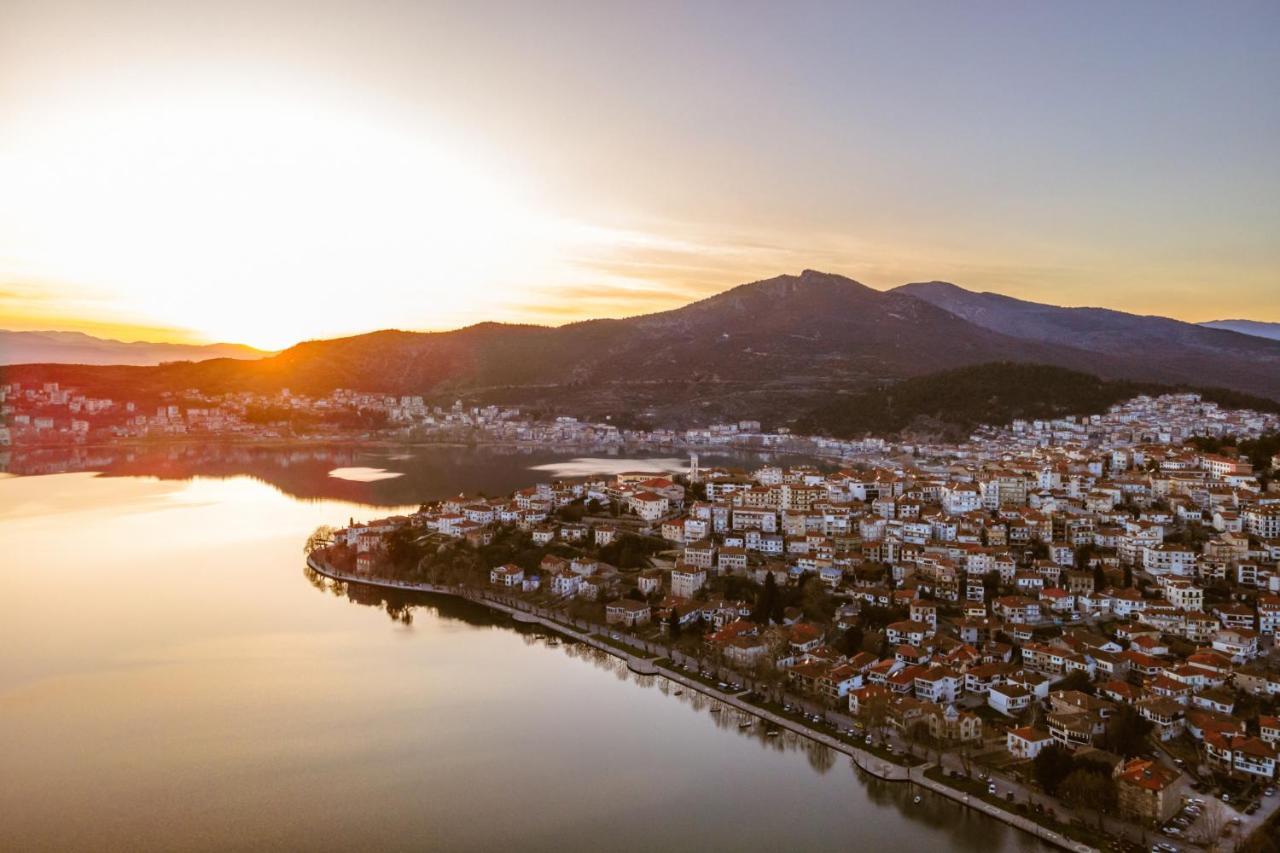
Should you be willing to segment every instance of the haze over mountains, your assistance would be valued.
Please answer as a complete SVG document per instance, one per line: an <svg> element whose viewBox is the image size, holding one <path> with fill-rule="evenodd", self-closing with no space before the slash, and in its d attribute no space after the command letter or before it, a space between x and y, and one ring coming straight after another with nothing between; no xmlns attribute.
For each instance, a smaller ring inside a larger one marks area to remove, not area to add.
<svg viewBox="0 0 1280 853"><path fill-rule="evenodd" d="M677 423L724 416L768 416L810 409L836 393L865 390L883 383L969 365L1009 362L1055 365L1104 377L1227 388L1280 400L1280 342L1187 323L1102 309L1058 308L932 282L879 291L842 276L809 270L744 285L675 310L624 319L595 320L556 327L487 323L444 333L385 331L332 340L306 342L257 361L223 359L152 367L91 367L37 364L4 369L13 380L54 380L122 398L193 388L211 392L290 389L306 393L325 393L339 387L483 402L521 403L554 411L625 419L640 412Z"/></svg>
<svg viewBox="0 0 1280 853"><path fill-rule="evenodd" d="M0 365L34 363L42 362L99 365L155 365L166 361L187 360L195 361L216 358L258 359L272 354L240 344L219 343L204 345L191 345L137 341L131 342L100 338L78 332L56 331L16 331L0 330Z"/></svg>
<svg viewBox="0 0 1280 853"><path fill-rule="evenodd" d="M1239 319L1228 319L1226 320L1208 321L1198 324L1206 327L1234 331L1243 334L1266 338L1274 340L1280 340L1280 322L1268 322Z"/></svg>

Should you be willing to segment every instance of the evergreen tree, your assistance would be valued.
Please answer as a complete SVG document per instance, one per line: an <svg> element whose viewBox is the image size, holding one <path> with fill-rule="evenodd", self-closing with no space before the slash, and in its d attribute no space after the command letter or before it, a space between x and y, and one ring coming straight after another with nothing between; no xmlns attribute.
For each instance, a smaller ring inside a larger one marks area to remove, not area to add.
<svg viewBox="0 0 1280 853"><path fill-rule="evenodd" d="M780 604L776 582L772 571L766 573L765 583L752 614L752 620L760 624L768 624L775 611Z"/></svg>

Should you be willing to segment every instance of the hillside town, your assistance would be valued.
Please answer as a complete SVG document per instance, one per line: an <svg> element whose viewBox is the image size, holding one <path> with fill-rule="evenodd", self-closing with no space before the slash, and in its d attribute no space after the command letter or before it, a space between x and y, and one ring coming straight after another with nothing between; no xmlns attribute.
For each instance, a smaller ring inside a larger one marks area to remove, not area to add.
<svg viewBox="0 0 1280 853"><path fill-rule="evenodd" d="M944 773L979 779L990 799L1033 793L1065 812L1107 814L1159 844L1214 844L1259 822L1273 810L1280 742L1280 657L1275 645L1280 613L1280 453L1256 466L1224 442L1275 435L1275 416L1223 410L1190 394L1132 400L1099 416L986 427L958 446L883 447L874 466L764 465L750 471L701 466L695 450L687 474L626 473L535 485L503 497L460 496L423 505L415 514L349 524L312 543L333 565L355 574L468 585L597 624L619 642L696 659L718 685L830 724L894 762L923 749ZM718 429L681 438L715 441Z"/></svg>

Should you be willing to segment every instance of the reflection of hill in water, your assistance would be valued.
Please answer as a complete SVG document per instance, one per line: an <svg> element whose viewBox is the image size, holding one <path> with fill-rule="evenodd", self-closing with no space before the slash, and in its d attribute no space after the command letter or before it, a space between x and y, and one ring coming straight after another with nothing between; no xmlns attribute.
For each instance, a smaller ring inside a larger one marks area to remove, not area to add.
<svg viewBox="0 0 1280 853"><path fill-rule="evenodd" d="M570 450L495 446L477 447L433 446L389 449L352 447L339 445L294 447L195 443L151 446L14 450L0 456L0 471L23 475L94 471L110 476L150 476L162 479L251 476L299 499L329 499L384 506L400 506L445 497L461 492L501 495L536 482L554 480L564 464L598 454ZM364 481L329 476L333 469L367 467L396 472L404 476ZM703 455L703 464L750 466L762 458L754 455ZM632 454L604 459L598 467L607 471L616 470L622 460L672 456L670 451L659 454ZM591 463L577 462L574 472L590 473Z"/></svg>
<svg viewBox="0 0 1280 853"><path fill-rule="evenodd" d="M754 743L758 748L780 752L802 752L811 768L818 774L851 773L861 784L868 799L879 806L889 807L906 819L949 832L951 849L977 852L1005 848L1010 838L1024 844L1027 851L1044 849L1037 840L1002 823L980 815L958 803L912 785L881 780L855 767L848 757L820 743L785 729L772 737L765 722L709 696L660 676L639 674L630 670L622 660L602 650L565 638L557 638L557 645L549 646L545 627L518 623L479 604L450 597L349 584L327 578L304 566L305 577L317 590L348 599L352 603L384 610L393 621L412 626L416 610L425 610L435 618L460 621L475 627L518 632L527 645L539 645L613 674L619 681L630 682L643 689L658 689L668 700L677 702L708 720L714 728ZM922 803L913 803L914 795L922 794Z"/></svg>

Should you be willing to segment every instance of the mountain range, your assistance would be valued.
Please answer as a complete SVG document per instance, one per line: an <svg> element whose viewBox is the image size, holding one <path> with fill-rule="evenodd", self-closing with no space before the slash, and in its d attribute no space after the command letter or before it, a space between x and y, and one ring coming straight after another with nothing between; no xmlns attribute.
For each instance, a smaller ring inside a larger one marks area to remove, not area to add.
<svg viewBox="0 0 1280 853"><path fill-rule="evenodd" d="M100 365L156 365L164 362L183 360L197 361L218 358L258 359L272 354L245 345L224 343L193 345L137 341L131 342L100 338L78 332L56 331L18 331L0 330L0 365L34 363L62 363Z"/></svg>
<svg viewBox="0 0 1280 853"><path fill-rule="evenodd" d="M486 323L443 333L384 331L338 339L302 343L259 361L222 359L148 367L48 365L10 366L2 374L16 381L59 381L111 396L134 399L191 388L209 392L288 389L321 394L339 387L399 394L421 394L435 400L516 403L543 410L628 421L643 417L662 423L701 422L720 417L788 419L840 394L963 366L1000 362L1052 365L1103 377L1181 385L1218 386L1280 400L1280 342L1173 320L1091 308L1062 308L966 290L943 282L916 283L881 292L839 275L809 270L743 285L674 310L623 319L594 320L555 327Z"/></svg>
<svg viewBox="0 0 1280 853"><path fill-rule="evenodd" d="M894 291L915 296L985 329L1031 341L1053 343L1119 359L1119 368L1103 374L1131 379L1220 386L1280 398L1280 344L1257 337L1156 316L1143 316L1102 308L1066 308L1022 300L993 293L976 293L945 282L905 284Z"/></svg>
<svg viewBox="0 0 1280 853"><path fill-rule="evenodd" d="M1280 323L1257 321L1241 319L1230 319L1226 320L1208 321L1198 324L1206 327L1218 329L1223 329L1249 335L1276 340L1280 340Z"/></svg>

